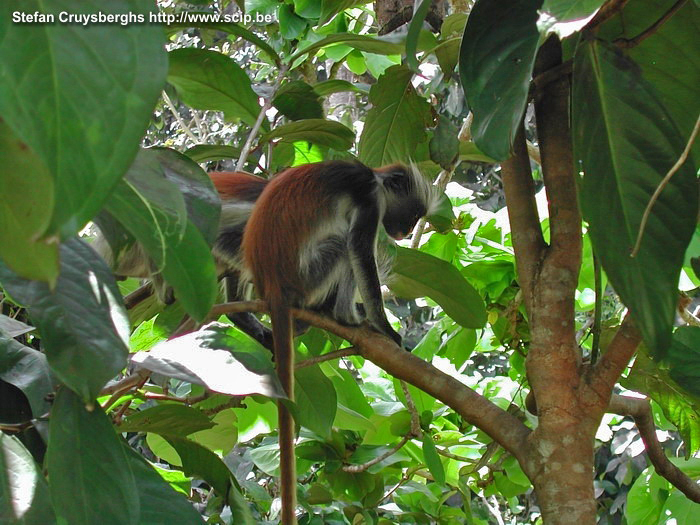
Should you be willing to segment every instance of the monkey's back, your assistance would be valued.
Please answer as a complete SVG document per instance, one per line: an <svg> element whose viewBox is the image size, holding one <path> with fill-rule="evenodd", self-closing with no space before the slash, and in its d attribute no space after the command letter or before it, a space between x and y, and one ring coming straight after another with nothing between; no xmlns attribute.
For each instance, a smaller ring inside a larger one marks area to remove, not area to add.
<svg viewBox="0 0 700 525"><path fill-rule="evenodd" d="M276 176L268 183L257 202L244 232L243 241L244 262L259 294L270 302L281 302L291 305L300 305L304 302L305 288L299 267L302 248L321 230L337 228L335 216L344 212L344 202L359 204L374 197L376 190L376 181L372 170L362 164L340 161L331 161L290 168Z"/></svg>

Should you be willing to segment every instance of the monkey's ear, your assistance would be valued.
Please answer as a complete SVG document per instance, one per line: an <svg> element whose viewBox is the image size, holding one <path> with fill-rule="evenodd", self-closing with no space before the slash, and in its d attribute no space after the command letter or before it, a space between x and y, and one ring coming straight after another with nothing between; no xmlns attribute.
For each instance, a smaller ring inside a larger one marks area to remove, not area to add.
<svg viewBox="0 0 700 525"><path fill-rule="evenodd" d="M374 170L374 173L378 180L386 189L395 193L406 190L408 185L409 176L409 168L400 164L392 164L394 165L385 166Z"/></svg>

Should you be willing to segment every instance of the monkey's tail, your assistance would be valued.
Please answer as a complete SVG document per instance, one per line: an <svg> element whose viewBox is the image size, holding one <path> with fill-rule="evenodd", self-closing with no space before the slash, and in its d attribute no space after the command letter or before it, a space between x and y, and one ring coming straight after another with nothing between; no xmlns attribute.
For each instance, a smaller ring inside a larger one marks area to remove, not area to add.
<svg viewBox="0 0 700 525"><path fill-rule="evenodd" d="M281 525L293 525L297 523L295 514L296 500L296 466L294 445L295 435L295 424L291 413L283 403L278 401L279 446L280 450L280 481L282 509L281 514ZM294 402L294 358L292 317L288 306L280 304L270 304L270 309L274 343L274 350L277 373L289 400Z"/></svg>

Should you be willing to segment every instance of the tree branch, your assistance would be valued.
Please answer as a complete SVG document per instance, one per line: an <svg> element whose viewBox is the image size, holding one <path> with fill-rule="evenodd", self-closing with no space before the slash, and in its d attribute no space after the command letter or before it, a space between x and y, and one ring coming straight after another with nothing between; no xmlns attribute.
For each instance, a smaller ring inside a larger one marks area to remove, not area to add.
<svg viewBox="0 0 700 525"><path fill-rule="evenodd" d="M627 315L618 329L613 339L609 344L605 352L597 363L593 366L591 371L592 383L600 395L604 392L599 389L601 387L607 390L606 396L612 392L614 386L631 359L641 341L641 336L634 325L630 314Z"/></svg>
<svg viewBox="0 0 700 525"><path fill-rule="evenodd" d="M344 472L355 473L364 472L372 466L381 462L397 452L410 440L410 436L406 435L399 442L399 443L384 453L363 464L358 464L346 465L341 468Z"/></svg>
<svg viewBox="0 0 700 525"><path fill-rule="evenodd" d="M664 452L657 438L651 407L649 400L617 395L612 395L608 411L619 414L633 417L645 446L648 457L656 472L663 477L684 494L692 501L700 504L700 486L670 461Z"/></svg>
<svg viewBox="0 0 700 525"><path fill-rule="evenodd" d="M642 42L642 41L651 36L664 24L679 10L683 7L687 0L678 0L666 13L649 27L637 36L631 39L619 38L613 41L613 43L622 48L626 48L626 49L634 47Z"/></svg>
<svg viewBox="0 0 700 525"><path fill-rule="evenodd" d="M512 236L512 240L516 258L518 277L527 309L531 312L533 300L534 283L546 246L542 233L534 195L534 184L532 179L524 132L522 126L515 137L514 146L514 154L507 160L502 163L501 168Z"/></svg>

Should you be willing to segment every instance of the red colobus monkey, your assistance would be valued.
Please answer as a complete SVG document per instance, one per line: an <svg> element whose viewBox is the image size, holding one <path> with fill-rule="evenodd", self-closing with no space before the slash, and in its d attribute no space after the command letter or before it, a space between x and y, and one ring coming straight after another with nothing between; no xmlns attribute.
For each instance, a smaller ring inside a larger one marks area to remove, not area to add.
<svg viewBox="0 0 700 525"><path fill-rule="evenodd" d="M431 213L437 201L433 186L413 168L397 165L373 170L359 163L331 161L288 169L272 179L259 196L244 232L242 244L246 277L252 279L258 294L268 301L271 315L275 358L278 374L289 398L293 401L293 383L294 363L292 343L293 332L290 307L298 307L319 310L344 323L358 324L363 318L355 301L356 289L360 292L366 318L373 327L400 345L401 338L388 322L383 307L377 263L377 234L381 224L391 237L401 239L412 230L419 218ZM294 448L294 422L288 410L279 403L282 505L282 524L295 523L296 480Z"/></svg>

